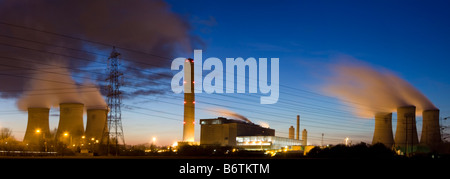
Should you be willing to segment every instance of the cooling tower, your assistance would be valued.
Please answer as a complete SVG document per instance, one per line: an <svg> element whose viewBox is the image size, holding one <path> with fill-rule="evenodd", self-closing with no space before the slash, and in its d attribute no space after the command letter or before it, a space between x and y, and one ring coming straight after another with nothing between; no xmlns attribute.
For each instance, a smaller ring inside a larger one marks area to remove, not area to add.
<svg viewBox="0 0 450 179"><path fill-rule="evenodd" d="M107 109L88 109L87 112L87 119L86 130L85 135L87 140L96 140L101 141L102 135L103 137L103 132L107 119L107 113L108 113Z"/></svg>
<svg viewBox="0 0 450 179"><path fill-rule="evenodd" d="M392 113L376 113L375 116L375 127L372 144L373 145L377 143L381 143L385 145L386 147L391 148L394 143L392 128Z"/></svg>
<svg viewBox="0 0 450 179"><path fill-rule="evenodd" d="M56 136L58 140L70 146L79 144L81 139L84 134L83 117L83 109L84 105L79 103L60 103L60 119L58 127Z"/></svg>
<svg viewBox="0 0 450 179"><path fill-rule="evenodd" d="M441 139L439 121L439 110L435 109L437 110L424 110L423 113L423 120L422 133L420 143L427 146L431 149L436 149L439 145L441 143Z"/></svg>
<svg viewBox="0 0 450 179"><path fill-rule="evenodd" d="M296 139L299 140L299 136L300 122L300 115L297 115L297 126L296 133L297 131L296 135Z"/></svg>
<svg viewBox="0 0 450 179"><path fill-rule="evenodd" d="M416 127L415 113L416 107L414 106L406 106L402 107L398 107L397 110L397 125L395 137L395 142L396 146L401 147L405 147L407 148L407 152L413 151L412 147L417 145L418 143L418 137Z"/></svg>
<svg viewBox="0 0 450 179"><path fill-rule="evenodd" d="M295 130L293 126L290 126L289 131L289 137L290 139L294 139L294 136Z"/></svg>
<svg viewBox="0 0 450 179"><path fill-rule="evenodd" d="M194 142L194 138L195 134L194 132L195 122L195 109L194 76L194 60L192 59L188 59L185 61L184 68L185 66L184 73L184 112L183 133L183 141L186 142Z"/></svg>
<svg viewBox="0 0 450 179"><path fill-rule="evenodd" d="M302 145L305 146L307 145L307 131L305 128L302 132Z"/></svg>
<svg viewBox="0 0 450 179"><path fill-rule="evenodd" d="M28 108L28 122L26 132L24 138L24 143L37 144L39 144L42 139L46 138L50 138L49 121L49 109L47 108Z"/></svg>

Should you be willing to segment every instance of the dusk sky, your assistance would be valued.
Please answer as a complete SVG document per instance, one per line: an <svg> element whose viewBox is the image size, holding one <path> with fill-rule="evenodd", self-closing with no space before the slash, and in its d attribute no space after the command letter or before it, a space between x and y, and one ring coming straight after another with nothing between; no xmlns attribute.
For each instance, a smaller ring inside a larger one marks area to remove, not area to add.
<svg viewBox="0 0 450 179"><path fill-rule="evenodd" d="M320 145L323 132L325 145L343 143L346 136L354 143L362 142L371 143L374 129L374 119L356 115L355 111L368 105L349 100L344 101L326 92L325 88L335 75L335 66L360 65L382 73L394 74L412 85L439 109L441 118L450 116L450 20L450 1L272 1L155 1L163 4L158 11L145 12L155 7L136 9L136 15L126 16L122 19L112 14L120 22L131 22L114 24L114 18L105 24L112 32L93 32L97 29L82 28L83 32L69 28L71 22L63 22L64 15L37 26L46 15L38 16L36 22L30 22L34 17L32 12L16 6L10 6L11 2L0 0L0 12L6 8L14 8L0 14L1 52L15 52L10 45L43 48L57 52L59 57L51 60L56 61L73 52L59 51L54 47L40 47L54 45L72 48L83 51L94 52L85 57L94 62L72 62L70 58L62 60L69 64L73 79L80 84L88 79L98 85L103 85L102 78L97 74L85 71L102 72L106 71L106 59L113 46L117 46L124 64L124 92L129 94L123 99L122 120L126 144L139 144L151 142L153 137L157 138L156 145L169 145L182 139L183 121L183 94L174 94L170 88L171 77L178 71L170 71L170 62L177 57L193 58L194 49L203 50L203 60L210 57L217 57L225 64L225 58L279 58L279 101L275 104L259 104L259 98L268 94L248 94L248 88L245 94L196 94L196 141L200 140L200 119L215 118L222 115L218 111L225 109L243 115L255 123L275 129L277 136L287 137L289 127L295 125L297 115L301 116L301 130L308 130L308 144ZM16 88L0 88L0 127L11 128L16 139L22 140L26 129L27 113L18 109L17 101L21 95L3 95L12 90L23 90L19 84ZM84 24L83 19L108 17L107 11L101 9L97 11L86 8L90 14L73 15L70 20L81 18L80 22L74 21L73 25ZM23 28L20 33L12 30L11 24L46 31L43 36L58 36L56 40L48 40L56 37L35 38ZM58 108L52 106L50 120L50 130L58 126ZM75 39L61 40L63 35L84 39L79 45L74 45ZM2 73L13 63L1 60ZM417 116L417 128L419 136L422 129L421 116ZM156 78L152 73L170 75L165 78ZM13 83L4 80L0 82L3 87ZM395 133L396 119L394 112L392 124ZM7 16L13 13L17 7L17 17ZM142 72L132 71L127 67L135 67ZM53 25L61 21L61 28ZM126 36L133 33L146 35ZM157 39L147 43L146 39ZM91 28L97 25L88 23ZM151 5L145 2L142 6ZM124 37L119 36L124 31ZM13 53L8 57L15 57ZM150 67L144 65L155 64Z"/></svg>

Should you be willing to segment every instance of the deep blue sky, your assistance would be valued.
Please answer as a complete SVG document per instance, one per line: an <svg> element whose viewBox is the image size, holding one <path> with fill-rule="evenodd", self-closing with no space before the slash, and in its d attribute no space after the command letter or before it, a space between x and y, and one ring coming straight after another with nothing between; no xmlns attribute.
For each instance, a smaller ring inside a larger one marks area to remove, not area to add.
<svg viewBox="0 0 450 179"><path fill-rule="evenodd" d="M207 46L203 47L206 57L213 56L221 58L230 57L277 57L281 59L282 71L289 71L303 66L291 65L301 63L328 62L337 56L347 55L376 66L381 66L397 73L411 83L428 82L432 84L434 82L447 84L448 74L450 42L449 1L426 2L422 1L380 1L372 2L350 1L317 1L311 2L295 1L282 1L242 2L224 3L197 1L174 2L168 1L174 11L188 18L193 24L193 33L202 37ZM286 81L296 80L286 75L282 79ZM422 84L416 87L426 90L426 84Z"/></svg>
<svg viewBox="0 0 450 179"><path fill-rule="evenodd" d="M343 59L350 58L366 63L378 69L386 69L395 73L409 82L427 96L440 110L443 117L450 115L450 96L447 91L450 90L449 78L450 54L450 20L450 3L446 1L435 1L431 2L419 1L289 1L235 1L231 2L201 1L168 1L173 11L188 19L192 23L193 33L201 37L206 45L201 47L204 51L203 57L220 57L223 61L225 57L276 57L280 58L280 81L282 85L320 93L321 79L329 75L327 66ZM283 104L285 99L298 101L307 100L297 96L289 96L289 94L310 95L280 86L280 106L292 104ZM304 105L316 104L320 107L325 107L340 110L340 106L330 102L322 104L315 100ZM366 142L370 142L372 132L369 127L364 134ZM279 112L296 117L293 113L278 110ZM318 136L319 130L312 129L313 136ZM276 130L287 132L281 126ZM317 100L330 100L319 96ZM329 120L325 118L310 120ZM352 124L342 124L348 127ZM274 126L278 124L269 122ZM395 121L393 121L395 133Z"/></svg>
<svg viewBox="0 0 450 179"><path fill-rule="evenodd" d="M441 117L450 116L450 38L450 1L299 1L189 1L167 0L171 10L189 23L191 27L191 34L200 38L203 44L198 43L193 47L203 50L203 58L216 57L224 61L226 57L280 58L280 99L276 105L259 105L260 94L216 94L212 95L204 94L196 95L196 120L217 117L211 110L222 108L234 111L247 117L256 123L261 122L267 123L276 130L276 135L287 137L288 128L295 124L296 114L302 115L301 129L308 129L308 144L320 144L321 133L325 133L324 143L342 143L347 136L355 143L361 141L371 143L374 121L369 119L361 119L353 116L352 109L334 98L323 96L321 89L325 78L330 77L329 66L346 58L368 64L377 69L388 69L412 84L433 102L441 111ZM130 144L146 143L156 136L158 145L165 145L182 139L182 119L183 111L182 94L168 94L160 96L147 96L132 100L124 100L124 104L139 106L145 109L124 110L123 117L125 140ZM22 140L26 125L26 114L15 115L21 119L20 123L3 113L4 118L0 119L0 127L11 127L17 139ZM3 101L4 110L15 110L15 100ZM50 116L51 129L57 126L58 117ZM200 125L196 125L196 140L199 141ZM419 136L421 129L421 119L417 118L417 127ZM194 51L180 55L192 58ZM394 118L393 125L395 133L396 120Z"/></svg>

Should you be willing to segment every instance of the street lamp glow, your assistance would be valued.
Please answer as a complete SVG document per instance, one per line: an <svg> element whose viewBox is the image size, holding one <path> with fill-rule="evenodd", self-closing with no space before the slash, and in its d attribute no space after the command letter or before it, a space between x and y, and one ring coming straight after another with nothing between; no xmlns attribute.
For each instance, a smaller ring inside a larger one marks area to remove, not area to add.
<svg viewBox="0 0 450 179"><path fill-rule="evenodd" d="M40 133L41 132L39 128L38 130L37 128L36 133Z"/></svg>
<svg viewBox="0 0 450 179"><path fill-rule="evenodd" d="M68 131L67 133L66 131L63 135L66 137L69 135Z"/></svg>

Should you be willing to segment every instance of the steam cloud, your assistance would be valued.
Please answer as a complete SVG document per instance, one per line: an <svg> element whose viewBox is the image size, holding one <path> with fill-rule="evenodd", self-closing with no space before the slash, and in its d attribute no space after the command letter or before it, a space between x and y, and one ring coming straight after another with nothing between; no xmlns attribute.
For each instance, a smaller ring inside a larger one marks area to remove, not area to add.
<svg viewBox="0 0 450 179"><path fill-rule="evenodd" d="M422 110L437 109L425 96L409 83L390 72L386 71L380 72L369 66L360 64L349 64L345 63L343 64L334 65L332 68L335 73L334 77L330 78L328 84L324 87L324 92L330 95L335 96L344 101L349 101L354 108L354 112L357 116L365 118L372 118L378 112L395 112L397 107L411 105L416 106L417 115L421 115Z"/></svg>
<svg viewBox="0 0 450 179"><path fill-rule="evenodd" d="M117 46L119 51L122 55L126 86L137 91L128 91L128 96L155 94L162 94L161 84L155 84L155 80L170 79L170 75L160 70L154 70L158 73L147 73L148 69L155 69L170 64L170 59L159 58L164 57L171 58L179 54L191 51L191 45L197 42L201 43L199 39L189 34L190 27L188 23L177 15L171 12L169 6L161 0L151 0L147 1L135 0L92 0L42 0L38 1L32 0L0 0L0 63L0 98L20 98L18 105L20 109L24 109L27 105L31 107L40 106L53 106L56 102L67 101L76 101L90 100L94 105L102 104L103 99L97 102L91 101L98 98L87 98L85 93L77 94L77 91L85 91L93 85L91 84L76 85L70 74L84 74L79 70L92 65L101 66L97 69L105 69L107 57L113 45ZM36 71L33 67L52 68L47 65L55 62L67 69L50 69L53 73ZM88 83L105 81L106 76L102 75L88 74L95 79ZM65 37L58 34L89 40L83 41ZM105 65L103 66L96 63L79 59L88 59L99 62ZM43 95L34 95L43 89L47 89ZM65 95L49 95L51 93L65 93ZM53 83L52 80L68 82L66 83ZM62 92L60 88L72 88L73 92L67 89ZM78 50L85 50L96 53L85 53ZM57 33L55 34L43 33L43 31ZM49 81L34 80L40 78ZM133 48L134 52L125 50ZM105 45L90 42L100 42ZM127 77L143 80L133 80ZM23 26L29 28L21 28L17 26ZM107 54L103 56L97 54ZM96 93L100 94L97 89Z"/></svg>
<svg viewBox="0 0 450 179"><path fill-rule="evenodd" d="M32 79L30 79L26 87L26 90L19 99L17 103L19 109L25 111L29 108L44 108L59 107L59 103L84 103L88 109L106 109L106 103L101 95L97 86L90 82L86 82L80 85L76 84L72 78L70 73L67 69L64 64L60 64L60 62L51 62L49 66L35 66L38 72L34 74Z"/></svg>

